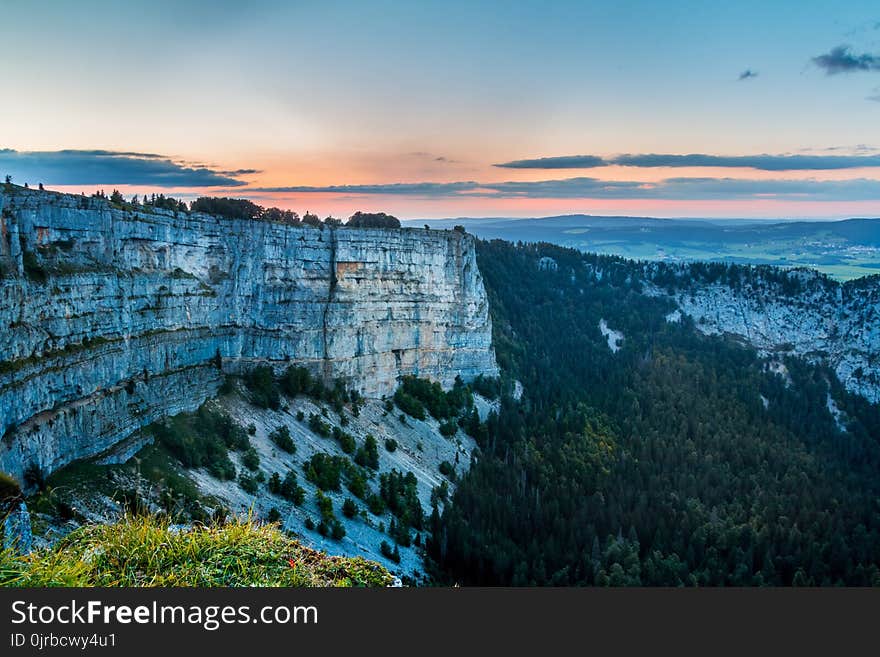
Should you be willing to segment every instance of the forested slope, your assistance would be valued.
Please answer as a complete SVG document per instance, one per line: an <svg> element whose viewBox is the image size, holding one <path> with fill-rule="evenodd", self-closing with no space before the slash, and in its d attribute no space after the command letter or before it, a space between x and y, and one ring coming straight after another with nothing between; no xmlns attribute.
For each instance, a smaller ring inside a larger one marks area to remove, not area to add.
<svg viewBox="0 0 880 657"><path fill-rule="evenodd" d="M757 585L880 585L880 413L877 406L845 391L830 371L789 357L781 370L738 341L699 333L690 320L667 321L674 305L669 298L645 295L647 267L617 258L591 255L550 245L519 245L495 241L479 243L478 260L490 298L497 354L504 378L500 411L478 438L481 453L442 514L434 514L430 550L444 578L470 584ZM600 328L600 320L623 336L616 353ZM518 403L509 396L516 378L526 391ZM749 267L731 267L724 276L748 276Z"/></svg>

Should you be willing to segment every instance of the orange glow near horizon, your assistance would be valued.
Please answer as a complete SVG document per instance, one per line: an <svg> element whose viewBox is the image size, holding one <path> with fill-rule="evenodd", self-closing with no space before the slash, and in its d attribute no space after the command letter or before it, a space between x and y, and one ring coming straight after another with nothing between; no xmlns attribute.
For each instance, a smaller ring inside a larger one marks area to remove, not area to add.
<svg viewBox="0 0 880 657"><path fill-rule="evenodd" d="M438 198L372 194L347 194L328 192L286 193L249 192L247 187L220 189L167 188L163 189L115 186L128 198L136 194L157 193L189 199L199 196L226 196L247 198L261 205L293 210L301 214L310 211L322 217L329 215L345 218L357 211L386 212L404 219L467 217L534 217L569 214L629 216L736 218L841 218L880 215L880 201L796 201L767 198L757 199L715 200L524 198L499 198L461 195ZM80 186L56 186L49 189L70 193L92 193L95 189L84 189ZM104 191L109 195L111 188L105 187Z"/></svg>
<svg viewBox="0 0 880 657"><path fill-rule="evenodd" d="M657 183L670 178L709 178L759 181L776 180L807 181L880 180L880 169L870 168L814 171L767 171L742 168L702 167L670 167L646 168L615 166L578 169L514 169L497 167L483 158L462 154L445 156L419 151L380 154L352 151L348 152L306 152L287 157L279 153L237 154L234 160L206 163L191 155L174 160L219 170L247 167L257 171L237 176L245 185L229 187L182 187L160 188L139 185L51 186L60 191L91 194L100 186L109 194L115 186L126 196L157 193L189 199L204 195L247 198L265 206L275 206L303 213L309 211L325 216L346 217L358 210L387 212L404 219L456 217L529 217L567 214L628 215L668 217L771 218L838 218L880 215L880 200L838 201L794 200L790 198L757 197L703 200L577 198L487 196L463 193L439 195L342 193L330 191L300 192L264 191L260 188L427 183L476 182L490 184L505 182L533 182L583 177L612 182L619 181Z"/></svg>

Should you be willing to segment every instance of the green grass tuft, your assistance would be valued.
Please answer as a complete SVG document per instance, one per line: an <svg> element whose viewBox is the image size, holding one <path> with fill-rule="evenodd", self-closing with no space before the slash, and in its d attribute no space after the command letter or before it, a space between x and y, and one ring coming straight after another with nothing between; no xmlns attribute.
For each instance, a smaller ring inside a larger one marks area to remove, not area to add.
<svg viewBox="0 0 880 657"><path fill-rule="evenodd" d="M26 557L17 556L9 550L0 552L0 586L31 587L61 586L144 587L191 586L200 587L227 586L290 586L311 587L334 586L388 586L392 576L381 565L359 558L331 557L303 546L280 531L276 525L262 524L249 520L210 526L197 525L184 529L173 528L167 519L155 516L127 516L118 523L107 525L92 525L78 529L51 548L38 551Z"/></svg>

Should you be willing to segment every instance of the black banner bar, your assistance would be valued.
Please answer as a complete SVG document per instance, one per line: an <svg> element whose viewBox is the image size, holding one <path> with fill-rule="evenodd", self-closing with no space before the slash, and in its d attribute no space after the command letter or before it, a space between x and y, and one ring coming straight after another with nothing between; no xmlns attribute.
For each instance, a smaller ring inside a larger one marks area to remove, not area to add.
<svg viewBox="0 0 880 657"><path fill-rule="evenodd" d="M569 654L579 645L578 655L596 651L668 651L705 654L796 654L800 653L853 654L874 643L880 591L868 589L824 590L504 589L160 589L0 589L0 655L69 654L178 655L194 649L212 655L283 654L312 650L323 655L366 650L377 655L466 654Z"/></svg>

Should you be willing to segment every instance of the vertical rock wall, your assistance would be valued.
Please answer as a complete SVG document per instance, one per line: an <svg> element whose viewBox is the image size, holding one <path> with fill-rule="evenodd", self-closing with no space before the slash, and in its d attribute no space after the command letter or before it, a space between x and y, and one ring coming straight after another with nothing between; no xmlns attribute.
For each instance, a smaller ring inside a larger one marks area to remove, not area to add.
<svg viewBox="0 0 880 657"><path fill-rule="evenodd" d="M416 229L320 229L157 210L150 212L115 209L105 200L16 188L0 193L0 467L18 477L33 464L46 473L78 458L99 454L158 417L194 408L217 391L223 375L266 362L279 368L297 362L328 378L340 377L369 397L391 393L401 375L414 374L451 384L454 378L496 374L487 298L477 266L472 237L457 232Z"/></svg>

